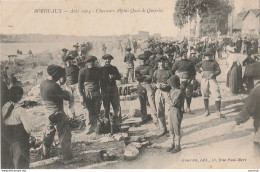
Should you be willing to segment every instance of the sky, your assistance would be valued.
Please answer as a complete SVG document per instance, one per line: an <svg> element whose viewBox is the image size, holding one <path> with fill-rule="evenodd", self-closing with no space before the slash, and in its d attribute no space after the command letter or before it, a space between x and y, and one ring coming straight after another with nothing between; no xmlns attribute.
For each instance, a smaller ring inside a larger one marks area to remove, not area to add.
<svg viewBox="0 0 260 172"><path fill-rule="evenodd" d="M149 31L151 35L152 33L160 33L164 36L176 36L178 33L178 29L173 22L173 13L176 0L94 0L56 0L52 1L48 0L28 0L24 1L20 0L0 0L1 11L0 12L1 17L0 24L1 28L0 32L6 34L55 34L68 35L87 36L91 35L96 36L102 36L128 34L136 34L140 31ZM35 13L36 9L61 9L69 12L55 13ZM125 9L130 11L121 14L118 12L118 9ZM100 10L115 10L115 12L109 13L106 12L100 13ZM79 13L69 13L72 9L76 10L79 9ZM91 13L82 13L82 10L91 10ZM157 12L147 13L152 10L157 10ZM135 9L135 13L131 13L131 9ZM139 10L144 10L146 12L136 12Z"/></svg>

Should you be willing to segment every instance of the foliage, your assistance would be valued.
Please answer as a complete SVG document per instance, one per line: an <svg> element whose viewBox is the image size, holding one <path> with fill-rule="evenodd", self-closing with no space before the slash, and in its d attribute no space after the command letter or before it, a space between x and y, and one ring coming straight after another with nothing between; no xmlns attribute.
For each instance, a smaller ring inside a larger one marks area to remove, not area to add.
<svg viewBox="0 0 260 172"><path fill-rule="evenodd" d="M202 33L210 33L220 31L223 33L225 30L228 16L231 12L232 11L232 7L228 4L228 0L177 0L175 7L174 20L175 25L179 27L179 28L183 28L186 23L188 23L188 19L192 20L196 19L197 11L201 18L201 29Z"/></svg>

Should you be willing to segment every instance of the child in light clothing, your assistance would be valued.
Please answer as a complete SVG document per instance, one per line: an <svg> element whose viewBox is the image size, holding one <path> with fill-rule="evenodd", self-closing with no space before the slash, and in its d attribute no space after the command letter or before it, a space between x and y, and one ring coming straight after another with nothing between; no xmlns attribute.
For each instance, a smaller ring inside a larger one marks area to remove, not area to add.
<svg viewBox="0 0 260 172"><path fill-rule="evenodd" d="M6 103L5 104L2 109L2 116L7 129L7 134L6 132L7 139L10 145L9 148L10 152L13 162L13 168L18 169L28 169L29 167L29 135L32 131L32 127L31 120L26 113L25 109L20 106L22 105L18 103L21 99L23 95L23 89L18 86L14 86L10 88L10 99L12 100Z"/></svg>
<svg viewBox="0 0 260 172"><path fill-rule="evenodd" d="M184 93L182 89L180 89L180 78L176 75L172 75L167 81L167 82L171 87L172 88L170 91L168 98L169 109L167 113L168 117L168 128L170 133L171 143L169 147L167 148L167 152L176 153L180 151L181 151L180 141L181 139L181 134L180 132L181 124L183 117L182 107L184 100Z"/></svg>

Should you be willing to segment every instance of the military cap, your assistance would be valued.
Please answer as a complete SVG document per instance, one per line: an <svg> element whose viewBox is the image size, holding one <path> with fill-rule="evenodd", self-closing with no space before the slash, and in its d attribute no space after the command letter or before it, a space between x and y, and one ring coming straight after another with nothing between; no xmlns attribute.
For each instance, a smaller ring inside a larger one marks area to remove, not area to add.
<svg viewBox="0 0 260 172"><path fill-rule="evenodd" d="M211 48L207 48L203 54L205 56L209 56L213 55L213 49Z"/></svg>
<svg viewBox="0 0 260 172"><path fill-rule="evenodd" d="M84 61L85 63L97 60L98 59L94 56L90 55L86 57Z"/></svg>
<svg viewBox="0 0 260 172"><path fill-rule="evenodd" d="M108 54L106 54L101 58L105 60L106 59L114 59L112 55Z"/></svg>
<svg viewBox="0 0 260 172"><path fill-rule="evenodd" d="M148 58L144 55L146 54L140 54L137 58L140 60L147 60Z"/></svg>
<svg viewBox="0 0 260 172"><path fill-rule="evenodd" d="M144 51L144 54L146 58L149 58L153 53L150 51Z"/></svg>
<svg viewBox="0 0 260 172"><path fill-rule="evenodd" d="M180 86L180 78L176 75L172 75L167 81L168 84L174 88L179 88Z"/></svg>
<svg viewBox="0 0 260 172"><path fill-rule="evenodd" d="M155 62L162 62L167 60L167 57L162 55L160 55L155 58Z"/></svg>
<svg viewBox="0 0 260 172"><path fill-rule="evenodd" d="M131 48L129 47L128 46L125 50L129 52L131 51Z"/></svg>
<svg viewBox="0 0 260 172"><path fill-rule="evenodd" d="M64 48L63 47L62 51L65 52L70 51L68 49Z"/></svg>

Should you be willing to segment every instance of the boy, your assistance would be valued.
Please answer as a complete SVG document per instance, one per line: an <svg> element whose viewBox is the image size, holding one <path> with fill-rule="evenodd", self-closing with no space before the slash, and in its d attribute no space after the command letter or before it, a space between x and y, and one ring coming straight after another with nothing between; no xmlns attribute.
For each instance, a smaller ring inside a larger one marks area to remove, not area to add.
<svg viewBox="0 0 260 172"><path fill-rule="evenodd" d="M181 151L180 141L181 139L181 132L180 134L181 123L183 118L182 105L184 101L184 94L182 90L181 88L180 90L180 79L177 75L173 75L167 81L167 82L171 87L172 88L170 91L168 98L169 109L168 112L168 127L170 134L171 144L169 148L167 148L167 152L176 153L180 151Z"/></svg>
<svg viewBox="0 0 260 172"><path fill-rule="evenodd" d="M5 104L2 109L2 115L4 122L6 126L6 136L8 141L10 145L9 148L11 156L13 160L13 168L18 169L28 169L29 167L29 134L30 134L32 130L32 126L30 118L26 113L26 111L20 106L22 105L17 103L21 100L21 99L23 95L23 89L18 86L14 86L10 88L10 101Z"/></svg>

